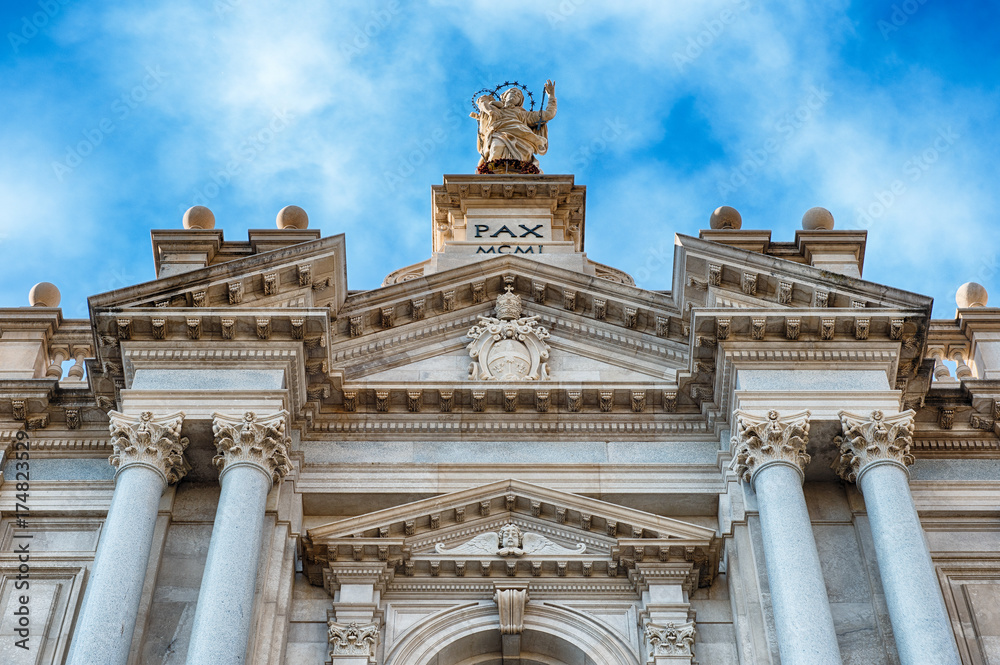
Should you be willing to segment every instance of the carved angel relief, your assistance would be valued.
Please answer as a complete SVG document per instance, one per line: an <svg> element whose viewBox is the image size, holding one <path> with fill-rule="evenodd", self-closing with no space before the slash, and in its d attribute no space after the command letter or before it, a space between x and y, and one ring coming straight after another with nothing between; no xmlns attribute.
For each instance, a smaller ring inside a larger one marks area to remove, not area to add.
<svg viewBox="0 0 1000 665"><path fill-rule="evenodd" d="M547 329L537 324L538 316L521 317L522 305L520 297L512 292L512 287L507 286L506 292L498 297L495 306L496 318L479 316L480 323L472 327L466 335L473 340L467 346L473 360L469 369L469 380L526 381L548 379L547 361L549 356L549 345L543 341L549 337Z"/></svg>
<svg viewBox="0 0 1000 665"><path fill-rule="evenodd" d="M524 534L516 524L508 523L497 532L489 532L478 535L467 542L452 548L445 548L441 542L436 545L436 552L443 554L464 554L508 556L538 555L583 554L587 546L581 542L574 548L564 547L539 534L528 532Z"/></svg>

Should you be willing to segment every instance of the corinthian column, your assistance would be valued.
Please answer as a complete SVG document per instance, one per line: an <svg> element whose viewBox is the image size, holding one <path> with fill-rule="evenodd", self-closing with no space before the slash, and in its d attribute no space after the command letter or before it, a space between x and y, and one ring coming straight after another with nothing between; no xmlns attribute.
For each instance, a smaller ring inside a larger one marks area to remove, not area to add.
<svg viewBox="0 0 1000 665"><path fill-rule="evenodd" d="M279 482L291 469L287 455L286 410L270 416L260 417L249 411L243 417L214 414L213 430L218 453L213 460L220 473L221 492L198 600L186 662L190 665L237 665L245 662L262 538L267 495L274 483Z"/></svg>
<svg viewBox="0 0 1000 665"><path fill-rule="evenodd" d="M805 451L808 440L809 411L801 412L782 418L773 409L764 418L740 411L735 412L737 434L733 437L734 467L743 482L750 484L757 496L766 567L782 665L841 665L841 658L818 554L802 489L804 469L811 458Z"/></svg>
<svg viewBox="0 0 1000 665"><path fill-rule="evenodd" d="M178 482L190 468L183 455L189 439L179 437L184 415L180 412L160 417L144 411L137 419L111 410L109 414L113 453L109 462L116 468L114 493L104 526L75 631L68 663L72 665L123 665L127 662L151 548L160 498L167 485Z"/></svg>
<svg viewBox="0 0 1000 665"><path fill-rule="evenodd" d="M901 665L932 663L939 665L959 665L960 660L952 630L921 525L910 493L908 467L914 461L909 452L912 441L914 411L909 410L893 416L886 416L880 411L873 411L869 417L839 412L845 436L837 438L841 456L833 465L844 480L857 483L864 496L881 577Z"/></svg>

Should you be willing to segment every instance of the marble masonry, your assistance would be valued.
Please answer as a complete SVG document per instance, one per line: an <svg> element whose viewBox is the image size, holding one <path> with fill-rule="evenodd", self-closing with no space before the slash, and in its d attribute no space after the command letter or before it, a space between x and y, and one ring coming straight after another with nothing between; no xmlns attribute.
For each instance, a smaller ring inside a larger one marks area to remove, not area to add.
<svg viewBox="0 0 1000 665"><path fill-rule="evenodd" d="M936 665L1000 663L1000 316L979 284L961 287L954 319L931 319L931 298L863 280L866 231L835 229L831 213L814 207L793 239L745 228L737 210L720 206L698 237L676 235L673 274L653 277L665 290L639 289L629 275L585 253L586 189L570 175L542 174L537 157L549 149L545 124L555 117L555 85L547 83L545 108L526 110L520 89L486 91L476 99L480 163L475 174L447 175L432 189L431 256L419 264L391 270L380 289L349 291L343 235L321 236L300 207L282 209L275 229L251 230L246 240L225 239L211 210L193 207L177 229L151 231L157 279L89 298L89 319L64 319L57 286L40 282L23 307L0 308L0 661L6 665L251 664L328 665Z"/></svg>

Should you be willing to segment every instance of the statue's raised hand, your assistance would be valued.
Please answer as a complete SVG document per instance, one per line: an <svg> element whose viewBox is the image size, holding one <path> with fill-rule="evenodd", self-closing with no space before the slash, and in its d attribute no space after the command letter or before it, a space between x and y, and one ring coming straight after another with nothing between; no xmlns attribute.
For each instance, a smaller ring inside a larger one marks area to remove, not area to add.
<svg viewBox="0 0 1000 665"><path fill-rule="evenodd" d="M547 80L544 87L544 91L551 97L554 96L554 82L551 80Z"/></svg>

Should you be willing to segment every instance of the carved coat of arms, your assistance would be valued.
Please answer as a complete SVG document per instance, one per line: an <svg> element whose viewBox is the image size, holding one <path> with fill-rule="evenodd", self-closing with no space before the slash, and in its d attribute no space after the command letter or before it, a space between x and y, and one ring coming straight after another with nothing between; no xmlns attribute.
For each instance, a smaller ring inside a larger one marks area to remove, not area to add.
<svg viewBox="0 0 1000 665"><path fill-rule="evenodd" d="M466 335L473 340L467 346L473 361L469 369L469 379L476 380L516 381L541 380L548 378L547 362L549 355L549 345L543 341L549 337L547 329L537 324L539 316L521 317L522 305L520 297L512 292L512 287L508 286L505 293L498 297L495 306L496 317L479 317L479 324L472 327Z"/></svg>

